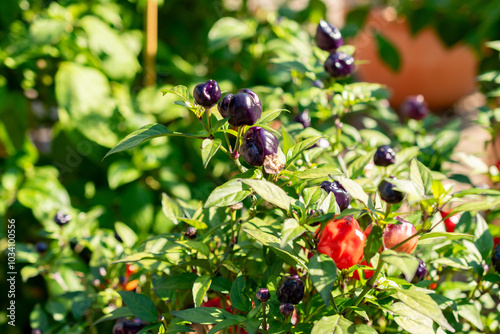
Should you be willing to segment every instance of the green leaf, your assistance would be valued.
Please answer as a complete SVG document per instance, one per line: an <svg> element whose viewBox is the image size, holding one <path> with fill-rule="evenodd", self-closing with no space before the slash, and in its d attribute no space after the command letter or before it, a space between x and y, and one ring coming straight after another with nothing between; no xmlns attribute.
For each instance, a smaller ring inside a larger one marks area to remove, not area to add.
<svg viewBox="0 0 500 334"><path fill-rule="evenodd" d="M345 189L351 196L354 199L361 201L365 206L368 205L369 198L365 191L363 189L361 185L350 179L343 176L335 176L334 179L340 182Z"/></svg>
<svg viewBox="0 0 500 334"><path fill-rule="evenodd" d="M212 307L198 307L177 311L171 311L170 313L176 317L189 322L194 323L209 325L217 323L222 321L228 317L226 316L230 316L230 313L224 310L218 308Z"/></svg>
<svg viewBox="0 0 500 334"><path fill-rule="evenodd" d="M310 334L355 334L355 327L352 322L337 314L332 316L325 316L321 318L318 322L316 322Z"/></svg>
<svg viewBox="0 0 500 334"><path fill-rule="evenodd" d="M151 333L148 331L153 330L157 330L161 327L164 326L160 323L155 323L148 325L141 329L137 334L147 334ZM153 331L153 333L156 333L158 331Z"/></svg>
<svg viewBox="0 0 500 334"><path fill-rule="evenodd" d="M319 202L317 206L317 210L320 210L323 214L324 215L330 213L340 214L340 209L336 201L336 200L335 196L333 192L329 192L324 199Z"/></svg>
<svg viewBox="0 0 500 334"><path fill-rule="evenodd" d="M168 89L162 89L161 91L164 95L168 93L171 93L176 95L183 99L187 104L186 106L190 107L188 108L193 108L193 106L190 101L190 96L188 88L182 85L178 85Z"/></svg>
<svg viewBox="0 0 500 334"><path fill-rule="evenodd" d="M221 140L219 139L212 139L206 138L208 139L203 140L201 148L201 154L204 167L206 169L210 160L216 153L221 145Z"/></svg>
<svg viewBox="0 0 500 334"><path fill-rule="evenodd" d="M213 25L208 34L209 49L214 51L228 46L228 40L231 39L236 38L241 40L255 36L256 32L257 24L255 20L248 19L246 20L241 20L230 17L224 17L220 19Z"/></svg>
<svg viewBox="0 0 500 334"><path fill-rule="evenodd" d="M246 285L245 283L244 276L238 276L233 283L230 294L230 298L232 306L241 311L247 312L251 309L252 305L250 299L244 294L244 290Z"/></svg>
<svg viewBox="0 0 500 334"><path fill-rule="evenodd" d="M196 228L197 229L204 229L208 228L208 225L205 223L201 221L194 219L185 218L181 217L176 218Z"/></svg>
<svg viewBox="0 0 500 334"><path fill-rule="evenodd" d="M432 319L442 327L447 330L451 332L455 332L454 328L447 321L437 303L428 295L424 293L410 290L401 289L397 289L397 298L401 300L405 304L416 311Z"/></svg>
<svg viewBox="0 0 500 334"><path fill-rule="evenodd" d="M397 324L407 331L412 334L435 334L433 327L433 320L401 302L396 302L391 307L392 311L395 313L394 318Z"/></svg>
<svg viewBox="0 0 500 334"><path fill-rule="evenodd" d="M218 323L214 326L212 327L208 333L209 334L214 334L219 332L230 327L237 325L245 321L245 318L244 318L240 316L236 317L231 317L223 321Z"/></svg>
<svg viewBox="0 0 500 334"><path fill-rule="evenodd" d="M277 109L275 110L267 111L263 113L261 117L257 122L257 124L266 124L272 121L278 117L282 111L290 112L288 110L284 109Z"/></svg>
<svg viewBox="0 0 500 334"><path fill-rule="evenodd" d="M130 317L136 315L127 307L122 307L116 309L105 315L100 318L92 324L92 327L102 322L110 320L113 320L125 317ZM154 320L157 321L157 319Z"/></svg>
<svg viewBox="0 0 500 334"><path fill-rule="evenodd" d="M199 307L202 303L208 290L210 287L212 281L210 276L199 276L195 281L192 288L193 298L195 307Z"/></svg>
<svg viewBox="0 0 500 334"><path fill-rule="evenodd" d="M382 230L378 225L374 224L371 231L367 238L365 245L364 251L364 255L368 263L373 256L378 253L379 250L382 245L382 238L383 234Z"/></svg>
<svg viewBox="0 0 500 334"><path fill-rule="evenodd" d="M176 290L178 289L183 290L187 290L192 289L195 281L199 277L193 273L183 273L181 274L176 274L167 278L159 280L157 284L154 284L153 290L157 291L168 290Z"/></svg>
<svg viewBox="0 0 500 334"><path fill-rule="evenodd" d="M158 137L169 136L173 136L194 137L193 135L177 132L173 132L169 130L164 126L156 123L152 123L144 126L130 134L123 139L117 144L107 153L103 159L112 154L124 151L135 147L147 140Z"/></svg>
<svg viewBox="0 0 500 334"><path fill-rule="evenodd" d="M321 188L316 186L316 187L305 188L303 191L303 195L304 203L305 207L308 208L312 205L319 201L322 195L322 193Z"/></svg>
<svg viewBox="0 0 500 334"><path fill-rule="evenodd" d="M443 257L435 260L432 260L430 263L443 265L455 268L464 270L468 270L472 267L468 265L465 260L461 258L451 257Z"/></svg>
<svg viewBox="0 0 500 334"><path fill-rule="evenodd" d="M182 215L182 211L176 201L169 197L166 193L162 193L162 198L161 202L162 206L162 211L164 214L173 224L178 225L178 222L177 217L183 216Z"/></svg>
<svg viewBox="0 0 500 334"><path fill-rule="evenodd" d="M122 240L127 247L133 247L137 241L137 237L134 231L128 226L120 222L116 222L114 226L115 226L115 230Z"/></svg>
<svg viewBox="0 0 500 334"><path fill-rule="evenodd" d="M413 256L409 254L400 252L396 252L392 250L386 250L381 253L381 260L386 263L391 264L397 267L406 277L407 281L411 281L415 275L417 269L419 265L419 261Z"/></svg>
<svg viewBox="0 0 500 334"><path fill-rule="evenodd" d="M257 334L258 330L259 329L261 324L261 320L257 318L250 318L245 321L246 329L246 330L248 334Z"/></svg>
<svg viewBox="0 0 500 334"><path fill-rule="evenodd" d="M367 325L362 324L356 326L355 334L378 334L378 332L374 329L371 327Z"/></svg>
<svg viewBox="0 0 500 334"><path fill-rule="evenodd" d="M141 172L136 168L133 165L130 161L126 160L119 160L114 162L109 166L108 171L107 178L108 176L108 182L111 189L115 189L124 184L129 183L137 179L141 176Z"/></svg>
<svg viewBox="0 0 500 334"><path fill-rule="evenodd" d="M391 70L395 72L398 72L401 66L401 60L399 52L391 42L380 34L376 32L374 33L377 44L377 48L379 57L386 65L388 65Z"/></svg>
<svg viewBox="0 0 500 334"><path fill-rule="evenodd" d="M468 321L477 328L482 331L485 328L481 319L481 315L476 306L475 303L471 303L467 302L466 303L462 303L458 304L458 314L462 317Z"/></svg>
<svg viewBox="0 0 500 334"><path fill-rule="evenodd" d="M424 189L411 180L401 180L394 178L390 178L386 177L385 180L386 181L395 185L394 189L407 194L413 197L414 201L420 200L420 199L424 198Z"/></svg>
<svg viewBox="0 0 500 334"><path fill-rule="evenodd" d="M301 258L297 256L293 250L290 245L286 244L284 248L281 248L281 243L279 239L273 235L265 233L261 231L257 230L244 229L245 232L260 243L265 246L269 247L284 261L290 265L295 267L295 266L299 265L305 268L308 268Z"/></svg>
<svg viewBox="0 0 500 334"><path fill-rule="evenodd" d="M332 166L333 167L322 167L311 169L307 169L303 171L298 172L294 172L293 176L296 178L301 179L310 180L314 179L327 177L331 175L334 176L339 175L341 174L340 170Z"/></svg>
<svg viewBox="0 0 500 334"><path fill-rule="evenodd" d="M123 300L134 316L144 321L150 322L154 322L158 321L158 312L152 300L144 295L135 292L129 291L118 291Z"/></svg>
<svg viewBox="0 0 500 334"><path fill-rule="evenodd" d="M493 238L489 230L487 222L484 219L481 214L476 214L476 227L474 231L474 235L478 238L473 242L481 254L483 260L487 260L492 250L494 245Z"/></svg>
<svg viewBox="0 0 500 334"><path fill-rule="evenodd" d="M204 255L208 258L210 254L210 250L207 244L201 242L188 240L181 240L174 242L186 248L194 250Z"/></svg>
<svg viewBox="0 0 500 334"><path fill-rule="evenodd" d="M293 146L288 150L286 155L287 159L287 163L285 165L285 169L289 167L292 162L303 152L315 144L318 140L322 138L323 137L316 136L318 137L314 137L308 138L298 143Z"/></svg>
<svg viewBox="0 0 500 334"><path fill-rule="evenodd" d="M461 233L453 232L454 233L448 232L430 232L424 234L420 236L419 241L427 239L438 238L445 238L449 240L458 240L463 239L474 240L475 238L473 235Z"/></svg>
<svg viewBox="0 0 500 334"><path fill-rule="evenodd" d="M240 179L240 181L244 183L250 187L260 196L265 200L274 205L289 212L291 203L290 199L284 190L279 187L273 183L265 180L247 179Z"/></svg>
<svg viewBox="0 0 500 334"><path fill-rule="evenodd" d="M494 49L498 51L500 51L500 41L493 41L489 42L486 42L485 45L490 48Z"/></svg>
<svg viewBox="0 0 500 334"><path fill-rule="evenodd" d="M205 208L214 207L226 207L238 203L242 201L252 193L248 190L243 190L243 185L240 179L233 179L220 186L215 188L209 196L204 205Z"/></svg>
<svg viewBox="0 0 500 334"><path fill-rule="evenodd" d="M330 306L331 291L337 275L337 268L335 264L331 258L323 254L315 254L309 261L309 275L314 286L322 298L326 306Z"/></svg>
<svg viewBox="0 0 500 334"><path fill-rule="evenodd" d="M493 201L489 201L485 200L484 201L470 202L462 204L456 207L452 210L451 214L453 214L461 212L472 211L476 212L478 211L489 210L496 207L500 205L500 200Z"/></svg>
<svg viewBox="0 0 500 334"><path fill-rule="evenodd" d="M431 191L432 187L432 183L433 179L430 170L421 163L415 158L410 161L410 179L417 187L419 193L424 194Z"/></svg>
<svg viewBox="0 0 500 334"><path fill-rule="evenodd" d="M285 248L283 247L289 242L295 239L304 233L306 230L303 226L299 225L299 223L295 218L291 218L286 220L285 221L282 228L281 247L281 248Z"/></svg>

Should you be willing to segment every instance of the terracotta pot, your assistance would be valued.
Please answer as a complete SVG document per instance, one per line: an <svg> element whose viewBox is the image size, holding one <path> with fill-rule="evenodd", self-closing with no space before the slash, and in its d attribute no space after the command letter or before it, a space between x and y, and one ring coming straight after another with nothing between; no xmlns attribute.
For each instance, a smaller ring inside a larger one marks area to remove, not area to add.
<svg viewBox="0 0 500 334"><path fill-rule="evenodd" d="M398 18L393 8L386 8L372 11L369 15L365 26L361 31L351 42L356 48L355 60L365 60L369 62L358 66L357 72L360 80L385 84L392 91L391 104L397 109L408 95L423 94L431 109L443 109L451 106L462 97L474 91L476 85L475 80L478 62L473 52L469 47L462 44L447 49L432 29L426 28L420 31L416 36L412 36L408 25L404 19ZM376 42L373 35L373 31L377 31L392 43L399 51L401 58L401 67L399 72L394 72L380 59L378 55Z"/></svg>

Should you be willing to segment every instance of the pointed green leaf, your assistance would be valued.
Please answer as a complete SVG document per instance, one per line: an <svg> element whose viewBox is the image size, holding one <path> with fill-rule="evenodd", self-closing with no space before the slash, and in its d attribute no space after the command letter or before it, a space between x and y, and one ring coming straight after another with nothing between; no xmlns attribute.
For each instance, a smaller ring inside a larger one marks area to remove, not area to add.
<svg viewBox="0 0 500 334"><path fill-rule="evenodd" d="M243 292L245 288L246 284L243 276L238 276L233 283L230 294L230 298L232 306L241 311L247 312L251 309L252 305L251 300Z"/></svg>
<svg viewBox="0 0 500 334"><path fill-rule="evenodd" d="M304 140L298 143L293 146L288 150L286 155L287 159L287 163L285 165L285 169L289 167L292 162L303 152L315 144L318 140L322 138L323 137L312 137Z"/></svg>
<svg viewBox="0 0 500 334"><path fill-rule="evenodd" d="M411 281L415 275L417 269L419 265L419 261L413 256L409 254L400 252L396 252L392 250L386 250L381 253L381 260L386 263L391 264L397 267L406 277L407 281Z"/></svg>
<svg viewBox="0 0 500 334"><path fill-rule="evenodd" d="M205 208L214 207L224 207L232 205L238 203L242 201L251 194L251 191L243 189L243 183L238 179L233 179L218 187L213 190L206 201L204 205Z"/></svg>
<svg viewBox="0 0 500 334"><path fill-rule="evenodd" d="M120 291L118 292L127 306L134 315L138 318L144 321L150 322L154 322L158 321L158 312L152 300L146 296L135 292L129 291Z"/></svg>
<svg viewBox="0 0 500 334"><path fill-rule="evenodd" d="M283 247L289 242L295 239L304 233L306 230L303 226L299 225L298 221L294 218L290 218L290 219L285 220L284 224L283 222L282 233L281 248L285 248Z"/></svg>
<svg viewBox="0 0 500 334"><path fill-rule="evenodd" d="M144 126L130 134L123 139L117 144L107 153L103 159L112 154L124 151L135 147L147 140L158 137L169 136L195 137L194 135L177 132L173 132L169 130L164 126L156 123L152 123Z"/></svg>
<svg viewBox="0 0 500 334"><path fill-rule="evenodd" d="M244 183L250 187L260 196L265 200L274 205L287 211L290 209L291 202L288 196L285 191L273 183L265 180L247 179L240 179L240 181Z"/></svg>
<svg viewBox="0 0 500 334"><path fill-rule="evenodd" d="M192 288L193 298L195 307L199 307L202 303L208 290L210 287L212 281L210 276L199 276L195 281Z"/></svg>
<svg viewBox="0 0 500 334"><path fill-rule="evenodd" d="M323 254L315 254L309 261L309 274L312 282L314 286L322 298L326 306L330 306L331 291L337 275L337 268L335 264L331 258Z"/></svg>
<svg viewBox="0 0 500 334"><path fill-rule="evenodd" d="M203 140L201 148L201 154L204 167L205 168L207 168L208 164L211 159L216 153L221 145L221 140L219 139L212 139L206 138L208 139Z"/></svg>

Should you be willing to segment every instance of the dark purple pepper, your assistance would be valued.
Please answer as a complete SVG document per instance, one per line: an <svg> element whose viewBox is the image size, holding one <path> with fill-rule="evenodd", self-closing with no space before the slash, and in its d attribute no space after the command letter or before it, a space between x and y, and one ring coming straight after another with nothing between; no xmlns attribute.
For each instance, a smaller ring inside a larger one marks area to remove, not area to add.
<svg viewBox="0 0 500 334"><path fill-rule="evenodd" d="M382 180L378 187L378 190L381 198L388 203L394 204L399 203L403 200L404 196L402 192L392 189L396 187L395 186L395 185L385 180ZM391 176L391 178L395 178L393 177Z"/></svg>
<svg viewBox="0 0 500 334"><path fill-rule="evenodd" d="M230 117L229 122L232 126L251 125L255 124L262 114L262 106L260 100L256 94L252 91L248 89L243 89L245 90L241 90L230 99L227 110Z"/></svg>
<svg viewBox="0 0 500 334"><path fill-rule="evenodd" d="M341 211L343 211L348 208L349 205L351 200L351 196L350 195L343 187L338 181L328 182L330 181L323 181L320 186L323 189L328 193L333 192L336 201Z"/></svg>
<svg viewBox="0 0 500 334"><path fill-rule="evenodd" d="M283 304L284 303L298 304L303 299L304 293L304 284L300 278L296 275L291 277L285 277L281 282L278 287L277 292L277 297L279 301Z"/></svg>
<svg viewBox="0 0 500 334"><path fill-rule="evenodd" d="M210 108L216 104L219 100L221 96L221 91L218 83L214 80L211 79L203 83L196 85L193 92L193 96L196 102L200 105L206 108Z"/></svg>
<svg viewBox="0 0 500 334"><path fill-rule="evenodd" d="M378 166L385 167L391 165L395 163L395 153L393 149L390 146L386 145L381 145L377 150L374 155L373 160L375 165Z"/></svg>
<svg viewBox="0 0 500 334"><path fill-rule="evenodd" d="M197 235L197 232L196 228L192 227L188 227L184 233L183 233L186 238L191 239L191 240L196 239Z"/></svg>
<svg viewBox="0 0 500 334"><path fill-rule="evenodd" d="M218 110L222 117L225 118L229 117L230 116L228 110L229 101L230 101L233 96L233 94L227 94L227 96L226 94L222 100L221 99L218 105Z"/></svg>
<svg viewBox="0 0 500 334"><path fill-rule="evenodd" d="M35 250L39 253L45 253L47 251L48 247L47 243L40 241L41 242L37 242L35 246Z"/></svg>
<svg viewBox="0 0 500 334"><path fill-rule="evenodd" d="M322 89L324 89L324 83L320 80L317 80L313 81L312 85L315 87Z"/></svg>
<svg viewBox="0 0 500 334"><path fill-rule="evenodd" d="M335 52L330 55L327 59L324 64L325 71L330 74L331 77L336 78L345 77L351 74L354 69L354 58L350 55L346 53L342 52Z"/></svg>
<svg viewBox="0 0 500 334"><path fill-rule="evenodd" d="M240 150L242 156L246 162L253 166L262 166L267 155L277 154L279 145L279 141L272 133L260 127L251 127L244 135Z"/></svg>
<svg viewBox="0 0 500 334"><path fill-rule="evenodd" d="M293 314L294 310L294 308L293 304L289 303L282 303L279 308L281 313L286 317L287 317Z"/></svg>
<svg viewBox="0 0 500 334"><path fill-rule="evenodd" d="M417 95L415 96L410 96L406 98L400 109L402 115L407 118L411 119L420 120L424 118L428 115L429 111L428 106L422 95Z"/></svg>
<svg viewBox="0 0 500 334"><path fill-rule="evenodd" d="M316 34L316 40L319 48L320 48L331 53L335 51L338 48L343 45L343 39L339 29L325 21L325 20L321 19L317 27Z"/></svg>
<svg viewBox="0 0 500 334"><path fill-rule="evenodd" d="M301 124L306 128L311 126L311 118L309 114L309 112L306 108L302 113L297 114L294 118L294 121L299 123Z"/></svg>
<svg viewBox="0 0 500 334"><path fill-rule="evenodd" d="M120 319L119 319L113 328L113 334L136 334L140 331L145 327L146 327L146 323L145 323L139 319L136 318L132 320Z"/></svg>
<svg viewBox="0 0 500 334"><path fill-rule="evenodd" d="M268 301L270 298L270 293L268 289L266 288L262 288L257 291L256 296L259 301L263 303Z"/></svg>
<svg viewBox="0 0 500 334"><path fill-rule="evenodd" d="M492 263L495 269L499 274L500 272L500 244L494 248L492 255Z"/></svg>
<svg viewBox="0 0 500 334"><path fill-rule="evenodd" d="M70 222L72 218L71 216L63 213L64 212L58 211L54 217L54 221L57 225L62 226L63 226Z"/></svg>
<svg viewBox="0 0 500 334"><path fill-rule="evenodd" d="M260 99L256 93L250 89L246 88L244 88L239 90L238 89L238 93L245 93L251 95L254 100L260 107L262 110L262 105Z"/></svg>
<svg viewBox="0 0 500 334"><path fill-rule="evenodd" d="M427 270L425 262L419 258L419 264L413 281L416 282L418 282L425 278L425 277L427 274Z"/></svg>

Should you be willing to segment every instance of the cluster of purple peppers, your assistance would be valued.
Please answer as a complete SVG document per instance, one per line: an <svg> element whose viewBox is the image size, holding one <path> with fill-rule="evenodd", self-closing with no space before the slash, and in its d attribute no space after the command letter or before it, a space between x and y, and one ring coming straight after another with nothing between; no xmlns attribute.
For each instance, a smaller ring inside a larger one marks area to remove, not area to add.
<svg viewBox="0 0 500 334"><path fill-rule="evenodd" d="M325 21L326 20L321 20L317 27L316 34L316 39L318 47L330 53L324 64L325 71L333 78L339 78L349 76L354 69L354 58L350 55L341 51L337 51L338 48L343 45L343 39L339 29Z"/></svg>
<svg viewBox="0 0 500 334"><path fill-rule="evenodd" d="M395 185L385 180L382 180L378 187L378 189L381 199L389 203L394 204L399 203L403 200L404 196L401 192L394 189ZM374 155L373 160L375 165L381 167L386 167L391 165L395 163L395 152L390 146L386 145L381 145L377 150ZM390 176L390 178L394 178L394 176Z"/></svg>
<svg viewBox="0 0 500 334"><path fill-rule="evenodd" d="M244 126L252 126L261 118L263 109L261 102L257 94L249 89L241 89L235 94L227 94L221 100L221 92L218 83L213 80L209 80L204 83L198 84L194 89L193 95L197 103L205 108L211 108L216 105L221 116L228 119L229 124L235 127ZM255 126L247 130L243 137L239 153L247 163L253 166L262 166L267 156L278 153L279 141L272 133L261 127Z"/></svg>
<svg viewBox="0 0 500 334"><path fill-rule="evenodd" d="M301 279L297 275L293 275L295 276L285 277L279 284L276 292L278 300L281 303L279 308L281 313L286 317L292 315L294 311L294 305L298 304L303 299L305 287ZM265 303L270 299L270 294L269 290L265 288L262 288L257 291L256 296L260 302Z"/></svg>

